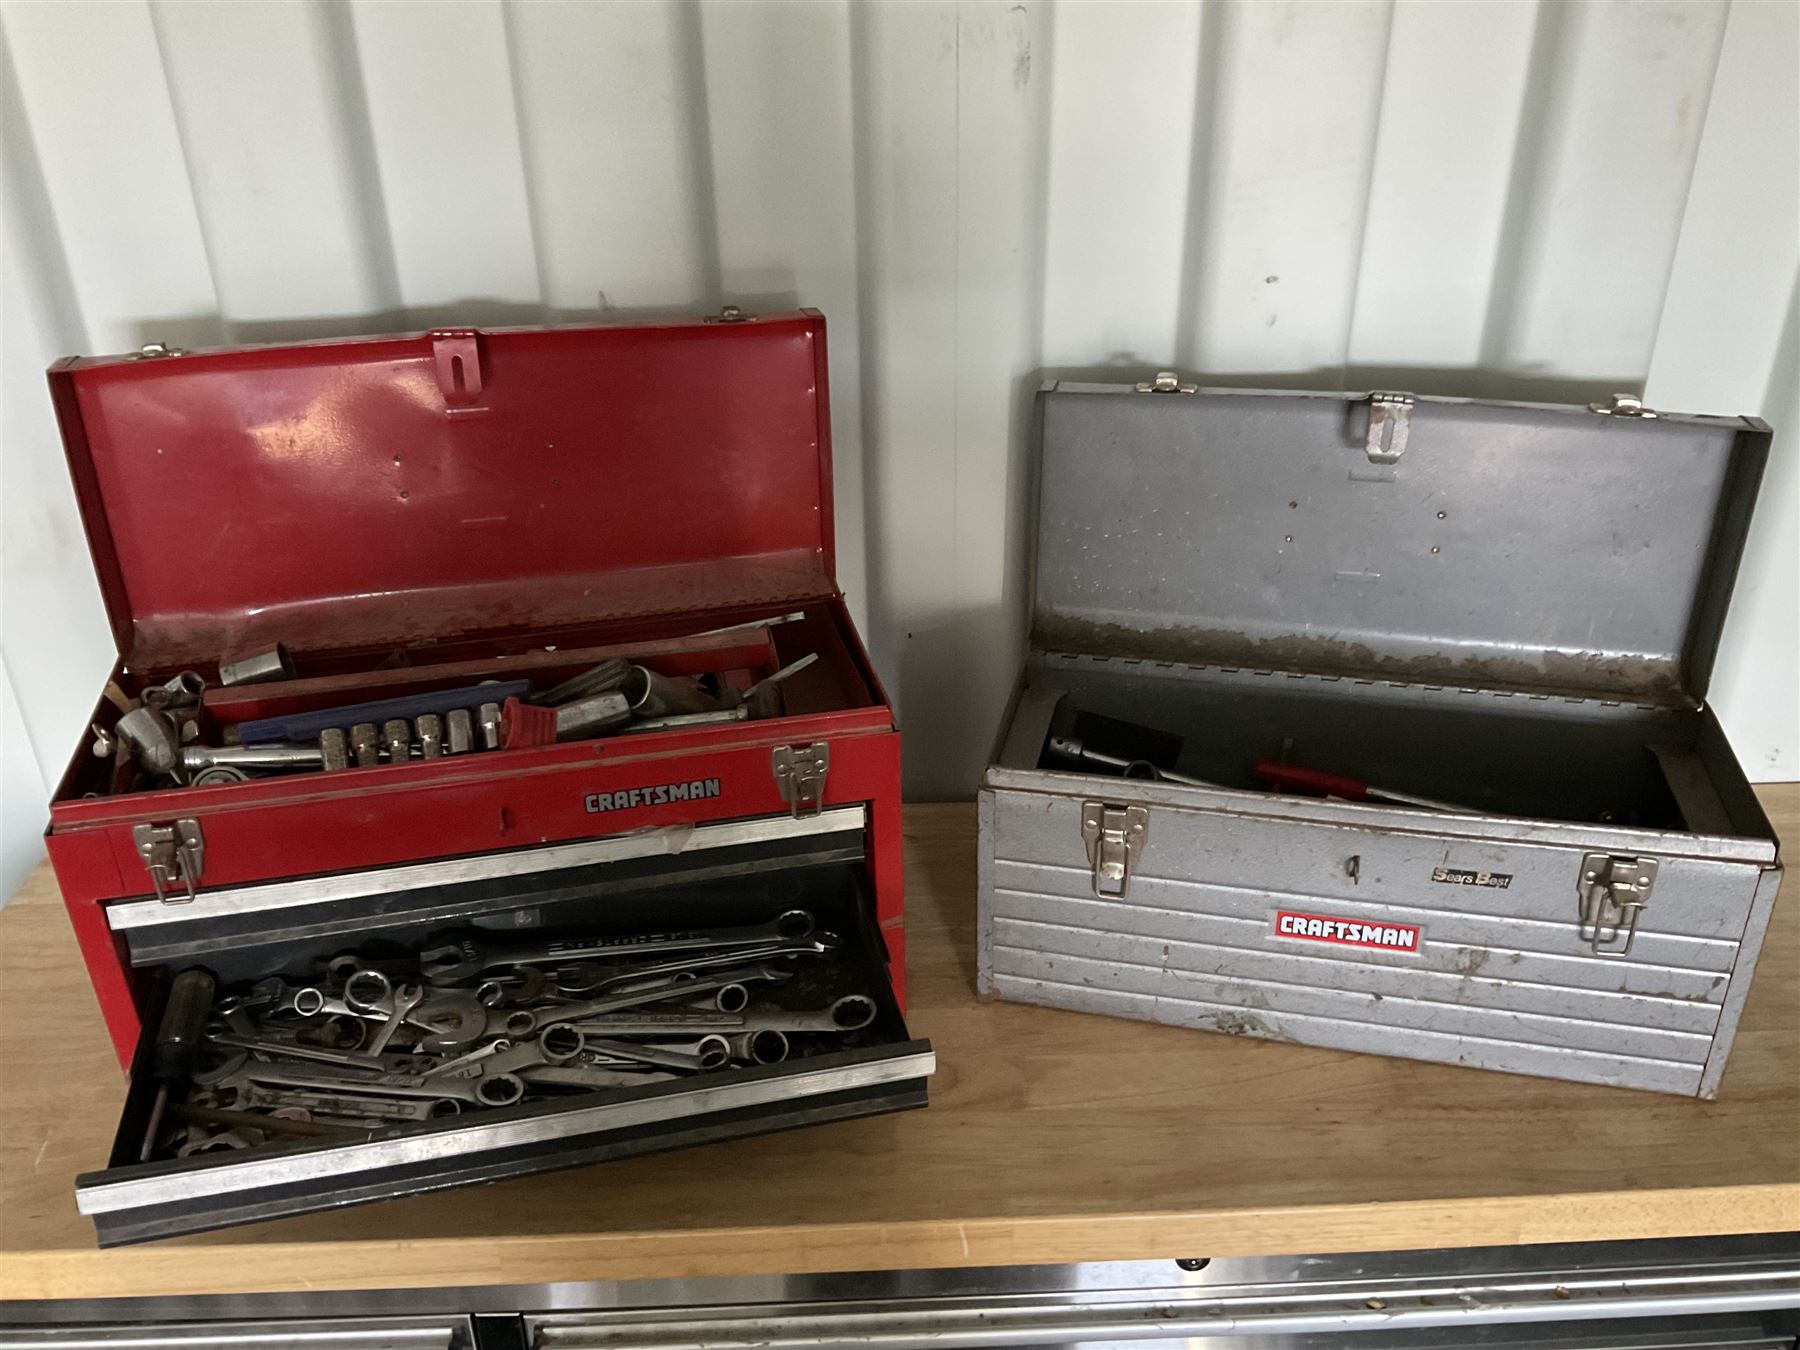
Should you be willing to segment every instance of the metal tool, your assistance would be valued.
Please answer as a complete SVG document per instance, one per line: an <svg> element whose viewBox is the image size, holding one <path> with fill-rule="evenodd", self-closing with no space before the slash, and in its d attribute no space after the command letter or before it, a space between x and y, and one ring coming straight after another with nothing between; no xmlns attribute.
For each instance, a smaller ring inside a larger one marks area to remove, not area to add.
<svg viewBox="0 0 1800 1350"><path fill-rule="evenodd" d="M319 747L322 766L327 772L349 768L349 749L348 738L345 730L338 728L328 728L320 734Z"/></svg>
<svg viewBox="0 0 1800 1350"><path fill-rule="evenodd" d="M441 757L443 750L443 722L438 714L423 714L414 723L422 758L433 759Z"/></svg>
<svg viewBox="0 0 1800 1350"><path fill-rule="evenodd" d="M216 990L216 979L210 971L195 966L174 976L152 1048L150 1074L158 1084L138 1158L145 1162L154 1150L172 1090L188 1081L198 1049L204 1039L205 1028Z"/></svg>
<svg viewBox="0 0 1800 1350"><path fill-rule="evenodd" d="M499 748L501 733L501 704L496 702L484 702L479 707L478 714L481 745L484 750L494 750Z"/></svg>
<svg viewBox="0 0 1800 1350"><path fill-rule="evenodd" d="M614 691L592 695L556 708L555 713L555 734L557 740L571 740L595 735L631 720L631 710L625 693Z"/></svg>
<svg viewBox="0 0 1800 1350"><path fill-rule="evenodd" d="M568 962L680 952L762 947L808 938L814 931L814 918L808 910L791 909L764 924L722 929L681 931L559 940L525 946L487 945L471 935L459 935L454 941L419 953L420 972L432 982L466 978L499 967L550 966Z"/></svg>
<svg viewBox="0 0 1800 1350"><path fill-rule="evenodd" d="M153 775L173 775L180 771L181 763L181 734L169 716L156 706L146 703L123 714L115 725L115 735L129 747L140 768Z"/></svg>
<svg viewBox="0 0 1800 1350"><path fill-rule="evenodd" d="M657 718L671 715L708 712L717 708L719 701L691 678L666 676L639 665L631 665L620 687L631 712L646 718Z"/></svg>
<svg viewBox="0 0 1800 1350"><path fill-rule="evenodd" d="M559 684L534 700L543 705L554 706L587 699L593 696L617 690L624 684L631 669L631 663L621 658L614 658L602 662Z"/></svg>
<svg viewBox="0 0 1800 1350"><path fill-rule="evenodd" d="M410 759L411 743L411 728L406 720L398 718L386 720L382 727L382 740L389 764L407 763Z"/></svg>
<svg viewBox="0 0 1800 1350"><path fill-rule="evenodd" d="M379 764L379 743L377 729L373 723L363 722L351 726L349 730L350 745L357 767L373 767Z"/></svg>
<svg viewBox="0 0 1800 1350"><path fill-rule="evenodd" d="M227 687L291 679L295 678L295 671L286 649L279 643L272 648L219 666L219 684Z"/></svg>
<svg viewBox="0 0 1800 1350"><path fill-rule="evenodd" d="M396 720L407 722L426 714L443 715L456 708L471 709L491 703L497 708L509 697L522 697L530 691L528 680L484 683L460 688L412 694L323 709L244 721L238 724L239 739L246 745L268 742L313 742L327 727L352 727L359 723L390 723Z"/></svg>
<svg viewBox="0 0 1800 1350"><path fill-rule="evenodd" d="M1145 760L1130 760L1091 749L1076 737L1049 737L1048 747L1053 754L1081 763L1118 770L1125 777L1169 782L1193 786L1214 787L1220 786L1206 780L1162 768Z"/></svg>
<svg viewBox="0 0 1800 1350"><path fill-rule="evenodd" d="M204 695L205 681L198 673L190 670L181 672L160 685L144 689L142 700L143 705L169 713L198 707Z"/></svg>
<svg viewBox="0 0 1800 1350"><path fill-rule="evenodd" d="M1252 771L1255 777L1275 788L1319 796L1335 797L1353 801L1376 801L1441 812L1468 813L1472 808L1431 798L1385 789L1352 777L1288 764L1274 760L1264 759L1256 762Z"/></svg>
<svg viewBox="0 0 1800 1350"><path fill-rule="evenodd" d="M446 748L449 754L462 754L470 752L474 749L473 720L469 709L455 709L448 713L445 720L447 729Z"/></svg>
<svg viewBox="0 0 1800 1350"><path fill-rule="evenodd" d="M182 772L190 775L206 769L221 767L270 772L283 770L320 768L324 763L324 754L319 746L260 744L252 746L220 746L188 745L180 748L179 757Z"/></svg>

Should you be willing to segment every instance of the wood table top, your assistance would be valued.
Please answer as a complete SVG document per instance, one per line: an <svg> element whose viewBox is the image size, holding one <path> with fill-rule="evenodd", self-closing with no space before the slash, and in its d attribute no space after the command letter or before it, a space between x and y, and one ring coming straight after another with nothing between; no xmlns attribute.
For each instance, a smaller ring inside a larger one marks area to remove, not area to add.
<svg viewBox="0 0 1800 1350"><path fill-rule="evenodd" d="M73 1176L105 1164L124 1089L48 866L38 868L0 918L0 1287L0 1299L474 1285L1421 1248L1800 1230L1800 903L1778 904L1720 1096L1710 1102L1334 1052L977 999L974 987L975 812L963 804L908 806L905 817L911 1030L933 1041L939 1060L928 1109L103 1252L73 1203ZM1800 838L1800 784L1758 789L1782 836Z"/></svg>

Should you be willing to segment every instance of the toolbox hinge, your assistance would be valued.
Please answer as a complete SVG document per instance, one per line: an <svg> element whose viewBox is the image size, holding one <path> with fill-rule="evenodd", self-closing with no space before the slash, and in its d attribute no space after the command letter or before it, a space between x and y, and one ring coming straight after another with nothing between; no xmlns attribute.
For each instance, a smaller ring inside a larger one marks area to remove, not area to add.
<svg viewBox="0 0 1800 1350"><path fill-rule="evenodd" d="M156 898L163 903L188 903L195 898L204 863L204 843L200 823L195 818L182 818L166 823L143 823L133 826L132 841L150 876Z"/></svg>
<svg viewBox="0 0 1800 1350"><path fill-rule="evenodd" d="M792 815L797 818L816 816L821 812L826 778L829 767L829 747L824 741L810 744L775 747L772 757L772 770L783 800L788 804Z"/></svg>
<svg viewBox="0 0 1800 1350"><path fill-rule="evenodd" d="M1156 373L1152 381L1138 382L1135 387L1137 393L1168 394L1195 394L1198 388L1196 384L1182 382L1177 374L1171 371L1161 371Z"/></svg>
<svg viewBox="0 0 1800 1350"><path fill-rule="evenodd" d="M1645 406L1639 396L1622 392L1613 394L1606 400L1593 402L1588 405L1591 412L1606 415L1639 418L1649 420L1660 417L1656 411Z"/></svg>
<svg viewBox="0 0 1800 1350"><path fill-rule="evenodd" d="M1366 457L1370 463L1391 465L1398 461L1407 447L1415 399L1412 394L1399 392L1372 392L1369 396L1369 416L1365 442Z"/></svg>
<svg viewBox="0 0 1800 1350"><path fill-rule="evenodd" d="M1092 870L1093 888L1096 895L1106 897L1125 896L1132 869L1147 837L1148 812L1143 806L1123 806L1088 800L1083 804L1081 830Z"/></svg>
<svg viewBox="0 0 1800 1350"><path fill-rule="evenodd" d="M1578 886L1580 901L1579 936L1597 956L1624 957L1629 951L1659 870L1657 860L1595 852L1585 854Z"/></svg>

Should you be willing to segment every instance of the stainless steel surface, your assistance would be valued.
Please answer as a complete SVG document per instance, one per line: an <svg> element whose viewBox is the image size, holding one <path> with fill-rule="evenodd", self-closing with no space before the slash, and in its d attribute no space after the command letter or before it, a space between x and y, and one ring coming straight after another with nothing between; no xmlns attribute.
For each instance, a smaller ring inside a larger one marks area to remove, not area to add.
<svg viewBox="0 0 1800 1350"><path fill-rule="evenodd" d="M1344 395L1210 390L1179 398L1128 396L1129 386L1061 384L1039 396L1042 432L1033 647L1042 650L1544 692L1694 707L1704 696L1769 437L1743 419L1596 417L1584 409L1423 398L1413 400L1403 456L1386 438L1388 461L1369 462L1370 421L1398 431L1399 408Z"/></svg>
<svg viewBox="0 0 1800 1350"><path fill-rule="evenodd" d="M500 705L496 703L485 703L479 706L478 714L481 748L487 750L498 749L500 744L501 720L501 712Z"/></svg>
<svg viewBox="0 0 1800 1350"><path fill-rule="evenodd" d="M657 1345L754 1310L771 1332L803 1333L843 1314L874 1313L873 1326L898 1331L935 1309L958 1317L974 1306L997 1307L1008 1330L1035 1318L1034 1345L1106 1345L1065 1333L1102 1321L1133 1321L1131 1345L1177 1350L1297 1350L1323 1344L1358 1350L1470 1350L1479 1347L1585 1350L1594 1344L1635 1350L1792 1345L1800 1307L1800 1236L1766 1236L1356 1254L1201 1259L1179 1267L1174 1260L589 1283L0 1303L0 1350L52 1345L45 1329L99 1336L108 1325L148 1336L154 1324L182 1323L200 1335L222 1322L220 1341L241 1344L228 1323L251 1318L274 1334L281 1319L422 1317L524 1312L533 1331L554 1325L569 1343L586 1334L617 1344ZM1271 1310L1346 1299L1363 1307L1398 1296L1407 1311L1437 1304L1448 1332L1439 1338L1423 1327L1343 1334L1327 1339L1248 1325L1216 1336L1180 1324L1164 1337L1130 1311L1157 1302L1179 1319L1192 1307L1247 1307L1259 1299ZM1656 1329L1619 1324L1646 1292L1673 1322ZM1730 1313L1719 1306L1753 1300L1763 1312ZM1583 1327L1618 1340L1578 1341Z"/></svg>
<svg viewBox="0 0 1800 1350"><path fill-rule="evenodd" d="M261 1318L232 1322L152 1326L135 1321L124 1325L26 1329L0 1329L0 1350L214 1350L401 1350L473 1350L473 1336L466 1317L453 1315L447 1317L339 1318L324 1312L317 1320L273 1320Z"/></svg>
<svg viewBox="0 0 1800 1350"><path fill-rule="evenodd" d="M350 749L346 731L341 728L328 728L320 733L319 745L322 767L327 771L336 771L348 768L350 763Z"/></svg>
<svg viewBox="0 0 1800 1350"><path fill-rule="evenodd" d="M691 678L665 676L640 665L631 665L620 687L626 705L631 712L647 718L655 718L712 711L718 707L718 701Z"/></svg>
<svg viewBox="0 0 1800 1350"><path fill-rule="evenodd" d="M776 817L647 831L529 849L249 886L225 888L203 894L182 911L181 920L202 923L224 915L254 913L384 894L415 888L519 876L624 860L733 847L745 844L858 835L864 827L864 807L838 807L807 820ZM108 922L115 933L165 924L171 916L151 901L128 901L107 907Z"/></svg>
<svg viewBox="0 0 1800 1350"><path fill-rule="evenodd" d="M211 767L232 767L249 770L277 770L317 768L323 765L323 752L320 746L273 744L261 744L253 746L233 745L220 746L186 745L179 752L182 771L191 774Z"/></svg>
<svg viewBox="0 0 1800 1350"><path fill-rule="evenodd" d="M696 1085L642 1099L573 1105L557 1114L449 1124L430 1134L356 1143L322 1151L266 1157L232 1155L205 1169L121 1179L82 1188L76 1195L79 1212L91 1215L228 1194L253 1187L297 1185L412 1163L443 1160L503 1148L573 1139L583 1135L672 1122L708 1114L923 1078L933 1072L936 1057L929 1053L911 1053L841 1068L811 1069L796 1067L779 1078L742 1080L723 1074L693 1081Z"/></svg>

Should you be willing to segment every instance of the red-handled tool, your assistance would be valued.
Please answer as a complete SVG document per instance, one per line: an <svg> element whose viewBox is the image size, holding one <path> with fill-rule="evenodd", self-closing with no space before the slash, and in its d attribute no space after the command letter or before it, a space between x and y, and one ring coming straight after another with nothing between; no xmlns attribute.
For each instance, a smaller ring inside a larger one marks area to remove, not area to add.
<svg viewBox="0 0 1800 1350"><path fill-rule="evenodd" d="M1354 801L1375 801L1439 811L1469 813L1472 808L1461 805L1381 788L1349 776L1265 759L1255 762L1253 773L1256 778L1277 788L1315 795L1341 798Z"/></svg>

